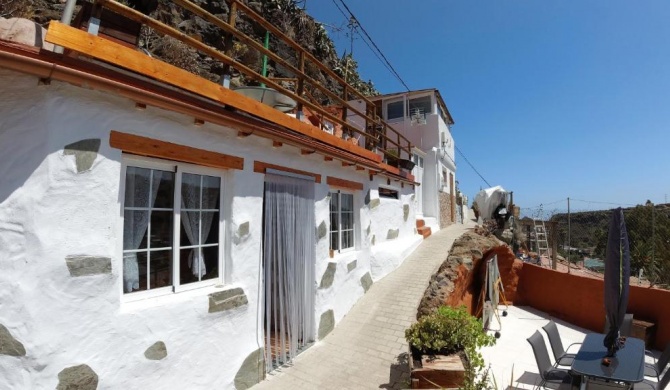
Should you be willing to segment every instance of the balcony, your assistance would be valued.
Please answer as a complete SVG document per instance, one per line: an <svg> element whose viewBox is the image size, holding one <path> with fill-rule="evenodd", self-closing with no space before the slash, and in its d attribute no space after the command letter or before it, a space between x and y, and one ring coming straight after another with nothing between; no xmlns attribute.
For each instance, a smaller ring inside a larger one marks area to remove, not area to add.
<svg viewBox="0 0 670 390"><path fill-rule="evenodd" d="M323 64L313 55L240 0L226 0L230 10L226 21L188 0L174 0L174 5L197 16L211 27L218 29L223 40L222 49L209 46L171 26L113 0L96 0L90 8L89 15L114 15L116 29L123 29L123 23L119 23L119 18L125 19L129 28L136 32L141 26L163 36L168 36L220 63L224 71L223 80L234 71L242 75L255 85L237 91L230 89L140 52L132 44L133 39L118 40L124 33L111 34L109 29L100 28L98 36L87 20L78 20L79 26L94 34L56 22L51 23L46 37L48 41L65 48L69 57L92 58L169 85L226 107L280 127L290 133L297 133L314 141L367 160L366 167L410 179L409 175L402 175L397 166L382 162L392 149L401 159L410 159L412 146L407 138L379 117L374 103L350 85L334 71ZM280 79L268 77L235 59L233 53L235 45L243 45L261 56L265 56L292 76ZM239 28L240 20L266 30L284 49L280 55L246 34ZM282 104L278 107L250 96L262 88L255 84L263 86ZM317 74L329 78L337 91L330 90L315 78ZM355 124L348 116L356 118Z"/></svg>

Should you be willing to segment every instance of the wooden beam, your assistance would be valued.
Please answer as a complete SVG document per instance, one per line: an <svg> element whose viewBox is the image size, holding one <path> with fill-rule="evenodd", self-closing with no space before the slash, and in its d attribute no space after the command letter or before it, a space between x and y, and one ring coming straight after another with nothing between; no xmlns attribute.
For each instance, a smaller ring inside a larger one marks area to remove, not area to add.
<svg viewBox="0 0 670 390"><path fill-rule="evenodd" d="M321 183L321 175L310 172L295 169L277 165L267 163L259 161L254 161L254 172L259 173L265 173L268 168L302 175L314 177L316 183Z"/></svg>
<svg viewBox="0 0 670 390"><path fill-rule="evenodd" d="M316 127L293 118L273 108L182 69L148 56L143 53L126 47L101 37L95 36L56 21L51 21L45 40L68 49L76 51L130 70L152 78L249 113L317 140L377 162L381 161L381 156L323 131Z"/></svg>
<svg viewBox="0 0 670 390"><path fill-rule="evenodd" d="M278 141L273 141L273 148L278 148L283 146L283 143Z"/></svg>
<svg viewBox="0 0 670 390"><path fill-rule="evenodd" d="M239 138L245 138L251 135L253 133L251 132L238 131L237 136Z"/></svg>
<svg viewBox="0 0 670 390"><path fill-rule="evenodd" d="M111 147L133 154L195 164L198 165L218 168L243 170L244 164L244 159L239 157L172 143L150 138L135 135L111 130L109 142Z"/></svg>
<svg viewBox="0 0 670 390"><path fill-rule="evenodd" d="M135 108L139 110L145 110L147 108L146 104L138 102L135 103Z"/></svg>
<svg viewBox="0 0 670 390"><path fill-rule="evenodd" d="M348 162L343 161L342 164L343 167L348 167L356 164Z"/></svg>
<svg viewBox="0 0 670 390"><path fill-rule="evenodd" d="M301 149L301 155L310 155L316 152L314 151L316 150L307 149Z"/></svg>
<svg viewBox="0 0 670 390"><path fill-rule="evenodd" d="M360 171L365 170L365 167L359 166L357 164L356 169L356 171Z"/></svg>
<svg viewBox="0 0 670 390"><path fill-rule="evenodd" d="M333 157L329 156L324 156L324 161L333 161Z"/></svg>
<svg viewBox="0 0 670 390"><path fill-rule="evenodd" d="M326 181L327 184L334 187L338 187L353 190L363 190L364 187L362 183L351 181L330 176L327 176Z"/></svg>
<svg viewBox="0 0 670 390"><path fill-rule="evenodd" d="M196 126L200 126L204 125L205 121L201 119L195 118L194 119L194 125Z"/></svg>

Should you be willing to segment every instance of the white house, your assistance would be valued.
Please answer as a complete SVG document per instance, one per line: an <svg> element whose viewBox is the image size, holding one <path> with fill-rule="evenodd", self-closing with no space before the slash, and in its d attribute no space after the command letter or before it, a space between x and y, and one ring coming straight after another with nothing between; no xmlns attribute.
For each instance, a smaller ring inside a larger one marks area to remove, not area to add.
<svg viewBox="0 0 670 390"><path fill-rule="evenodd" d="M417 210L417 218L424 221L434 231L459 221L458 215L464 210L457 207L456 200L457 195L456 180L455 145L451 131L454 121L438 90L433 88L415 91L387 94L370 98L375 102L377 113L391 126L410 141L414 147L413 152L413 159L415 166L412 172L416 181L420 183L416 188Z"/></svg>
<svg viewBox="0 0 670 390"><path fill-rule="evenodd" d="M396 268L422 240L415 227L416 214L438 217L437 188L453 186L453 164L446 180L426 181L432 170L437 153L431 151L441 133L446 150L453 156L453 142L445 124L451 121L436 91L426 91L432 107L425 126L441 130L416 139L416 155L426 158L423 202L415 200L415 178L381 161L379 155L212 82L186 72L123 45L59 23L52 23L45 39L66 49L65 55L0 40L0 292L0 388L51 388L77 380L95 382L101 388L246 388L263 379L266 372L286 362L312 342L324 338L377 279Z"/></svg>

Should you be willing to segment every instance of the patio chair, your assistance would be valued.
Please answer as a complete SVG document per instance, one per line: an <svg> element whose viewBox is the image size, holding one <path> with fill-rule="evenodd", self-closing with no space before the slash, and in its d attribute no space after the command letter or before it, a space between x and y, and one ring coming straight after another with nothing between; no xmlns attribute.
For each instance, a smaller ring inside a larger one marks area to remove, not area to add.
<svg viewBox="0 0 670 390"><path fill-rule="evenodd" d="M662 353L658 360L653 363L645 363L645 367L644 376L653 377L660 381L660 377L663 372L670 361L670 343L668 343L665 349Z"/></svg>
<svg viewBox="0 0 670 390"><path fill-rule="evenodd" d="M576 354L572 353L569 353L564 349L562 341L555 322L551 321L542 327L547 334L555 359L554 367L563 366L571 366L574 360ZM574 345L581 345L581 343L573 343L568 346L568 349Z"/></svg>
<svg viewBox="0 0 670 390"><path fill-rule="evenodd" d="M629 337L632 335L633 314L629 313L626 313L622 324L620 328L620 336ZM609 329L609 321L607 317L605 317L605 323L604 334L607 334Z"/></svg>
<svg viewBox="0 0 670 390"><path fill-rule="evenodd" d="M668 370L662 377L659 382L653 382L645 380L646 381L634 384L633 389L636 390L663 390L667 387L670 382L670 370Z"/></svg>
<svg viewBox="0 0 670 390"><path fill-rule="evenodd" d="M543 336L539 331L537 331L527 339L531 346L537 363L539 372L542 380L538 386L539 388L552 389L572 389L572 377L567 370L556 368L552 366Z"/></svg>

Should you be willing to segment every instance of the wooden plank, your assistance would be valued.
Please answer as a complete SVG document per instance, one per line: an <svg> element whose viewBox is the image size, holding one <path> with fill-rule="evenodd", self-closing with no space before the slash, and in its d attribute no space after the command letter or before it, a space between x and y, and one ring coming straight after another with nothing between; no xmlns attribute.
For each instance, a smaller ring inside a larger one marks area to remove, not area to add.
<svg viewBox="0 0 670 390"><path fill-rule="evenodd" d="M315 179L315 183L321 183L321 175L310 172L304 171L282 166L267 163L259 161L254 161L254 172L259 173L265 173L268 168L302 175L314 177Z"/></svg>
<svg viewBox="0 0 670 390"><path fill-rule="evenodd" d="M46 41L116 65L197 94L236 108L295 131L312 138L377 162L381 161L381 156L327 133L316 127L300 121L255 100L242 95L213 82L209 81L184 70L148 56L141 52L133 50L111 41L65 25L56 21L52 21L47 32Z"/></svg>
<svg viewBox="0 0 670 390"><path fill-rule="evenodd" d="M361 183L347 180L330 176L327 176L326 183L331 186L343 188L353 190L363 190L363 184Z"/></svg>
<svg viewBox="0 0 670 390"><path fill-rule="evenodd" d="M133 154L195 164L198 165L218 168L243 170L244 166L244 159L239 157L191 147L154 139L111 130L109 142L111 147Z"/></svg>

